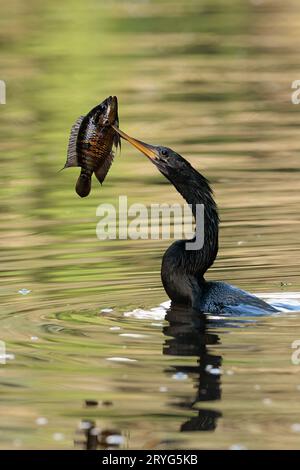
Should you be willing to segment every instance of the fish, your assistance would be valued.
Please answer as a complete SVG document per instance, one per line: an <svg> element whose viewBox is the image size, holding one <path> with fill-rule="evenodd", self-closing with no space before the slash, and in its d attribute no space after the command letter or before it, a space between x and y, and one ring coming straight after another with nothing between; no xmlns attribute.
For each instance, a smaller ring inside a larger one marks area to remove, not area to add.
<svg viewBox="0 0 300 470"><path fill-rule="evenodd" d="M75 189L80 198L88 196L91 190L92 175L94 173L101 186L110 168L114 158L116 149L121 147L121 139L117 133L112 127L113 124L117 129L119 125L118 108L118 101L116 96L111 96L95 107L84 116L80 116L73 125L71 129L67 154L67 159L64 168L73 167L81 167L81 172L78 178Z"/></svg>

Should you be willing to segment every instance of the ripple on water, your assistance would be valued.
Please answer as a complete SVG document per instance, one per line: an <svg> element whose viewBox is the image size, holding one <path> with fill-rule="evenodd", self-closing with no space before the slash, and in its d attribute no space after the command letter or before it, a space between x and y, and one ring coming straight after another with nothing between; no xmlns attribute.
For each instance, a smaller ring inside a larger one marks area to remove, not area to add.
<svg viewBox="0 0 300 470"><path fill-rule="evenodd" d="M139 308L132 310L133 311L124 312L124 316L127 317L132 317L138 319L145 320L143 319L160 320L164 320L165 316L166 316L167 310L170 306L171 305L171 301L167 301L162 303L157 307L154 307L147 310Z"/></svg>

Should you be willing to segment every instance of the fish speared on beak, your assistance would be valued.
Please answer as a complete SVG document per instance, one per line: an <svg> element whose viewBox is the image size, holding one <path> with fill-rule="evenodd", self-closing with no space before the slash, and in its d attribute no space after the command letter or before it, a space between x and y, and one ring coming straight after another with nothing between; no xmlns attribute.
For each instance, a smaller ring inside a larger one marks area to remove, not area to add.
<svg viewBox="0 0 300 470"><path fill-rule="evenodd" d="M131 137L122 131L117 127L113 125L112 124L113 129L124 139L130 143L136 148L139 150L151 160L155 160L160 156L156 147L138 140Z"/></svg>

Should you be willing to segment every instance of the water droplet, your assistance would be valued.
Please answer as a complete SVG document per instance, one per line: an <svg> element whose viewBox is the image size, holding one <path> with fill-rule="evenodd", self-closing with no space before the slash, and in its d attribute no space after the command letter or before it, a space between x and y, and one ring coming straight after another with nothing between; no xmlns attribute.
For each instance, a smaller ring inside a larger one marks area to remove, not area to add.
<svg viewBox="0 0 300 470"><path fill-rule="evenodd" d="M82 430L86 430L90 429L93 424L91 421L81 421L79 425L79 429Z"/></svg>
<svg viewBox="0 0 300 470"><path fill-rule="evenodd" d="M35 422L36 422L36 424L40 426L47 425L48 423L48 419L44 417L38 417Z"/></svg>
<svg viewBox="0 0 300 470"><path fill-rule="evenodd" d="M2 364L6 364L4 363L8 360L13 360L15 359L15 355L14 354L4 353L2 354L0 354L0 363Z"/></svg>
<svg viewBox="0 0 300 470"><path fill-rule="evenodd" d="M97 436L100 434L101 430L100 428L96 427L92 429L91 428L90 435Z"/></svg>
<svg viewBox="0 0 300 470"><path fill-rule="evenodd" d="M124 441L124 439L122 435L109 435L111 436L107 436L106 441L107 444L112 445L121 445Z"/></svg>
<svg viewBox="0 0 300 470"><path fill-rule="evenodd" d="M291 430L294 432L300 432L300 423L294 423L293 425L292 423Z"/></svg>
<svg viewBox="0 0 300 470"><path fill-rule="evenodd" d="M230 450L247 450L247 448L242 444L234 444L230 446L229 449Z"/></svg>
<svg viewBox="0 0 300 470"><path fill-rule="evenodd" d="M222 373L222 371L218 368L212 366L212 365L208 365L205 367L205 371L210 374L213 375L221 375Z"/></svg>
<svg viewBox="0 0 300 470"><path fill-rule="evenodd" d="M172 377L173 379L178 380L186 380L188 377L188 375L182 372L178 372L172 375Z"/></svg>
<svg viewBox="0 0 300 470"><path fill-rule="evenodd" d="M20 293L22 295L26 295L30 293L31 291L31 290L24 288L21 289L17 292Z"/></svg>
<svg viewBox="0 0 300 470"><path fill-rule="evenodd" d="M263 404L267 406L273 405L271 404L273 403L272 399L268 398L264 398L263 400Z"/></svg>

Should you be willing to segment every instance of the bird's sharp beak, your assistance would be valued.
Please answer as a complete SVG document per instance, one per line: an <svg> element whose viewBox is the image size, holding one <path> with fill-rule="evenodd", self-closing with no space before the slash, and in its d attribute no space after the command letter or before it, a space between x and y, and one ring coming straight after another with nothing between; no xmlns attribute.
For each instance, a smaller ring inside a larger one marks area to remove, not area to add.
<svg viewBox="0 0 300 470"><path fill-rule="evenodd" d="M118 128L117 126L113 125L112 124L113 129L123 138L130 143L139 150L152 160L154 160L158 157L158 153L156 147L145 143L129 136Z"/></svg>

